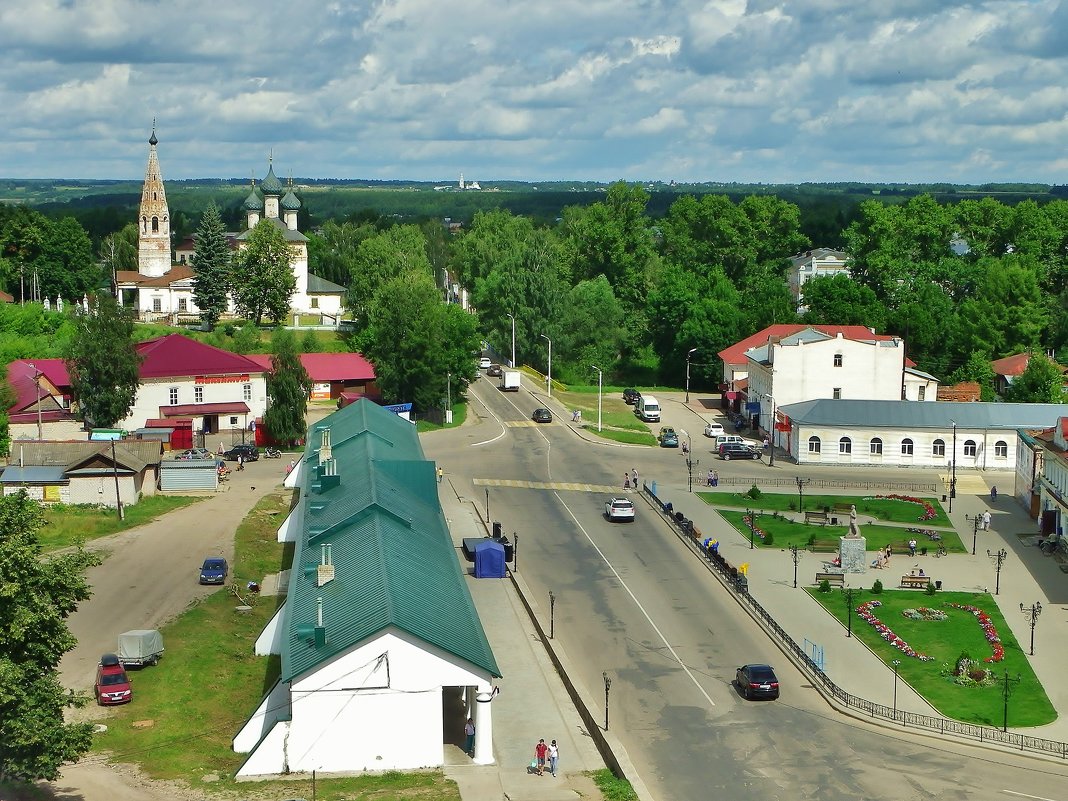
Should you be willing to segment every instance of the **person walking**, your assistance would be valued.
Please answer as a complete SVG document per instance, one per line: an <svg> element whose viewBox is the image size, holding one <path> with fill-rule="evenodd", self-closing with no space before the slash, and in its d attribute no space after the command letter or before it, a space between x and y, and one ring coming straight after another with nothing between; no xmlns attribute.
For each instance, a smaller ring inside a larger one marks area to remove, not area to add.
<svg viewBox="0 0 1068 801"><path fill-rule="evenodd" d="M443 476L443 468L439 466L436 473L437 477L437 482L442 484Z"/></svg>
<svg viewBox="0 0 1068 801"><path fill-rule="evenodd" d="M631 475L632 485L636 490L639 486L638 478L639 480L638 471L632 467Z"/></svg>
<svg viewBox="0 0 1068 801"><path fill-rule="evenodd" d="M465 747L464 749L468 756L473 758L474 754L475 728L472 718L469 717L466 722L464 730L465 732Z"/></svg>
<svg viewBox="0 0 1068 801"><path fill-rule="evenodd" d="M982 517L982 525L984 531L989 531L991 522L991 515L989 510L984 510Z"/></svg>
<svg viewBox="0 0 1068 801"><path fill-rule="evenodd" d="M623 490L629 490L631 486L630 481L631 481L629 472L625 472L624 477Z"/></svg>
<svg viewBox="0 0 1068 801"><path fill-rule="evenodd" d="M917 542L915 539L911 539L908 541L908 545L910 556L913 557L916 555Z"/></svg>
<svg viewBox="0 0 1068 801"><path fill-rule="evenodd" d="M713 483L714 481L714 471L709 469L707 477L707 486L711 487L715 485Z"/></svg>
<svg viewBox="0 0 1068 801"><path fill-rule="evenodd" d="M998 491L996 486L992 486L990 491L990 495L992 502L997 500Z"/></svg>
<svg viewBox="0 0 1068 801"><path fill-rule="evenodd" d="M548 752L551 776L556 777L559 757L559 752L556 739L552 739Z"/></svg>
<svg viewBox="0 0 1068 801"><path fill-rule="evenodd" d="M534 751L537 764L537 775L543 775L548 751L548 747L542 737L535 747Z"/></svg>
<svg viewBox="0 0 1068 801"><path fill-rule="evenodd" d="M713 470L712 473L712 487L718 487L718 483L719 479L718 476L718 472Z"/></svg>
<svg viewBox="0 0 1068 801"><path fill-rule="evenodd" d="M243 465L244 463L244 459L243 455L239 454L237 459L238 463L238 471L242 471L244 469Z"/></svg>

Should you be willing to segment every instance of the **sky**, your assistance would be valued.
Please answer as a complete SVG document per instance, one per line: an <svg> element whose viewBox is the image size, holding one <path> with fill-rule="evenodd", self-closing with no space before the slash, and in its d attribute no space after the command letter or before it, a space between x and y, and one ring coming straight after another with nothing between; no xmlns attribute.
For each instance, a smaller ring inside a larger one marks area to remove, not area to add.
<svg viewBox="0 0 1068 801"><path fill-rule="evenodd" d="M9 0L0 4L0 178L142 178L154 118L164 179L263 176L271 152L280 177L455 181L462 172L467 180L724 181L780 183L815 181L1068 183L1068 0L789 0L541 0L379 0L179 0Z"/></svg>

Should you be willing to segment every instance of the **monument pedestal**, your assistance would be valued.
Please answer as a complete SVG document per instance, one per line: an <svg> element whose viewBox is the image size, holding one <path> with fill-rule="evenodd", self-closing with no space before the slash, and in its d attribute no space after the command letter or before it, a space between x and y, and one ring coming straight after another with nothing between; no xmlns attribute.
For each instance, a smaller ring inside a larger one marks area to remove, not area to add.
<svg viewBox="0 0 1068 801"><path fill-rule="evenodd" d="M865 573L867 568L866 551L866 538L862 536L858 537L840 536L839 555L840 567L844 573Z"/></svg>

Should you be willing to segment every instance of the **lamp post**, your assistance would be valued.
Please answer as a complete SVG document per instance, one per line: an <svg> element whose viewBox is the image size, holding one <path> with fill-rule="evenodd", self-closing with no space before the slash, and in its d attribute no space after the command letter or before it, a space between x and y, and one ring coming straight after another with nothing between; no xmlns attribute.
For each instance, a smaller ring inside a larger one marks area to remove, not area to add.
<svg viewBox="0 0 1068 801"><path fill-rule="evenodd" d="M776 408L775 399L769 394L765 393L764 397L768 398L771 402L771 411L768 434L769 440L769 467L774 466L775 460L775 436Z"/></svg>
<svg viewBox="0 0 1068 801"><path fill-rule="evenodd" d="M519 540L517 532L513 531L513 571L518 573L518 540Z"/></svg>
<svg viewBox="0 0 1068 801"><path fill-rule="evenodd" d="M686 391L685 402L689 404L690 398L690 371L691 357L697 350L697 348L692 348L687 352L686 359Z"/></svg>
<svg viewBox="0 0 1068 801"><path fill-rule="evenodd" d="M511 362L510 366L514 368L516 366L515 349L515 315L508 313L507 315L511 321Z"/></svg>
<svg viewBox="0 0 1068 801"><path fill-rule="evenodd" d="M547 394L551 399L551 384L552 352L552 340L547 336L543 334L538 335L545 339L548 343L547 389Z"/></svg>
<svg viewBox="0 0 1068 801"><path fill-rule="evenodd" d="M852 606L857 590L851 587L849 588L843 588L842 591L847 607L847 637L851 637L851 630L853 606Z"/></svg>
<svg viewBox="0 0 1068 801"><path fill-rule="evenodd" d="M1034 632L1037 620L1043 609L1041 603L1036 601L1029 607L1020 602L1020 611L1030 617L1029 621L1031 633L1030 636L1030 655L1034 656Z"/></svg>
<svg viewBox="0 0 1068 801"><path fill-rule="evenodd" d="M996 568L996 582L995 595L999 595L1000 581L1000 573L1004 562L1008 555L1006 549L1001 549L994 553L992 553L988 548L987 553L989 557L995 560Z"/></svg>
<svg viewBox="0 0 1068 801"><path fill-rule="evenodd" d="M596 370L598 374L598 414L597 429L600 433L602 429L602 396L603 372L600 368L594 365L592 369Z"/></svg>
<svg viewBox="0 0 1068 801"><path fill-rule="evenodd" d="M550 612L550 639L554 639L554 612L556 597L553 591L549 590Z"/></svg>
<svg viewBox="0 0 1068 801"><path fill-rule="evenodd" d="M788 548L790 549L794 568L793 575L793 587L796 589L798 585L797 580L797 570L800 559L800 548L796 545L792 545Z"/></svg>
<svg viewBox="0 0 1068 801"><path fill-rule="evenodd" d="M33 363L26 365L35 371L34 379L36 387L37 424L38 441L43 441L43 426L42 419L41 396L40 380L42 373Z"/></svg>
<svg viewBox="0 0 1068 801"><path fill-rule="evenodd" d="M1014 686L1020 682L1021 676L1018 674L1016 678L1011 678L1006 670L1004 674L1003 695L1003 732L1007 732L1007 723L1008 701Z"/></svg>
<svg viewBox="0 0 1068 801"><path fill-rule="evenodd" d="M750 532L750 550L754 549L754 518L755 512L747 508L745 511L746 518L745 519L748 524Z"/></svg>
<svg viewBox="0 0 1068 801"><path fill-rule="evenodd" d="M688 475L688 492L692 493L693 469L696 465L699 465L699 460L695 461L692 460L692 439L686 430L680 428L679 433L687 438L686 453L686 463Z"/></svg>
<svg viewBox="0 0 1068 801"><path fill-rule="evenodd" d="M798 476L795 479L798 491L799 501L798 511L803 513L803 488L811 479Z"/></svg>
<svg viewBox="0 0 1068 801"><path fill-rule="evenodd" d="M447 372L447 393L446 404L445 421L446 425L452 425L451 392L451 372Z"/></svg>
<svg viewBox="0 0 1068 801"><path fill-rule="evenodd" d="M957 440L957 425L954 419L952 422L952 449L951 476L949 498L949 512L952 513L953 500L956 494L956 462Z"/></svg>
<svg viewBox="0 0 1068 801"><path fill-rule="evenodd" d="M973 540L972 555L976 555L977 533L981 524L982 519L981 515L967 515L966 513L965 517L968 522L972 523L973 527Z"/></svg>
<svg viewBox="0 0 1068 801"><path fill-rule="evenodd" d="M891 663L893 667L894 673L893 700L893 717L896 722L897 710L897 688L899 667L901 663L899 659L894 659Z"/></svg>
<svg viewBox="0 0 1068 801"><path fill-rule="evenodd" d="M609 728L609 696L612 680L608 675L606 671L602 671L602 675L605 689L605 731L607 732Z"/></svg>

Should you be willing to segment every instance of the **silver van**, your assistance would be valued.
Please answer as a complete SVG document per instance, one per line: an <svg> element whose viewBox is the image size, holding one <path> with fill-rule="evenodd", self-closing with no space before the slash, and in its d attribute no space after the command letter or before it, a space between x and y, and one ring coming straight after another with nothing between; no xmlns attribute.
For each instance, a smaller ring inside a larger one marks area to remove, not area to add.
<svg viewBox="0 0 1068 801"><path fill-rule="evenodd" d="M653 395L642 395L639 399L636 405L636 412L639 418L645 422L659 422L661 412L658 400Z"/></svg>
<svg viewBox="0 0 1068 801"><path fill-rule="evenodd" d="M715 448L717 453L720 449L720 446L726 443L749 444L740 435L724 434L716 437L715 442Z"/></svg>

